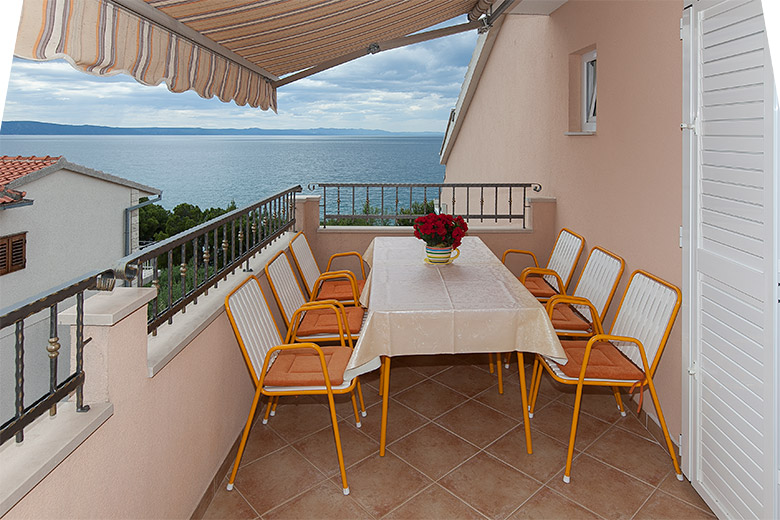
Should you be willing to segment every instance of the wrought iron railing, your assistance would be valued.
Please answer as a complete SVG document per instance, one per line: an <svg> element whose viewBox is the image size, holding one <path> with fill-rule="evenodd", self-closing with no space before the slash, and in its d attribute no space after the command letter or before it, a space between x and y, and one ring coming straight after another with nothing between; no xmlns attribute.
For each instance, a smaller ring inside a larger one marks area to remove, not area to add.
<svg viewBox="0 0 780 520"><path fill-rule="evenodd" d="M158 290L158 297L150 302L148 313L148 331L154 335L158 327L165 322L172 323L174 315L179 312L185 313L188 303L197 304L197 298L208 291L245 262L247 266L250 257L294 225L295 219L295 194L302 191L301 186L295 186L264 200L233 211L131 254L120 260L120 272L133 272L134 283L139 286L155 286Z"/></svg>
<svg viewBox="0 0 780 520"><path fill-rule="evenodd" d="M83 404L83 385L84 381L83 360L83 347L89 340L83 339L84 317L83 307L85 291L95 289L110 289L114 282L114 273L110 270L102 272L97 271L24 301L0 310L0 332L9 327L14 327L14 410L13 417L5 421L0 427L0 445L15 436L18 443L24 440L24 428L47 411L53 416L57 414L57 403L75 391L76 410L80 412L88 411L89 407ZM49 311L49 337L47 345L33 345L32 348L45 348L48 353L49 363L49 387L47 392L34 398L29 405L25 398L25 350L31 350L25 343L25 319L44 311ZM58 305L73 296L76 300L75 343L75 366L63 381L58 381L58 366L61 344L58 335Z"/></svg>
<svg viewBox="0 0 780 520"><path fill-rule="evenodd" d="M311 191L321 190L321 225L410 225L415 218L433 211L461 215L468 221L476 219L483 223L487 219L495 222L519 220L525 229L528 204L528 190L535 192L542 191L539 183L464 183L442 184L321 183L308 185Z"/></svg>

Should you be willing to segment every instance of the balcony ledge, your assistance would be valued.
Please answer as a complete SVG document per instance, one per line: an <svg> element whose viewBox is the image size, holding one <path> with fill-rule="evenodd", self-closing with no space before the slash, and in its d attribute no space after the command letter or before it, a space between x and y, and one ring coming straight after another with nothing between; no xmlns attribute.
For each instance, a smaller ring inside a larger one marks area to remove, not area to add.
<svg viewBox="0 0 780 520"><path fill-rule="evenodd" d="M21 444L10 440L0 448L0 465L4 477L0 481L0 518L4 515L23 497L107 420L113 415L113 405L109 403L92 403L88 412L80 413L76 412L74 402L59 403L56 417L42 416L25 429L25 438Z"/></svg>

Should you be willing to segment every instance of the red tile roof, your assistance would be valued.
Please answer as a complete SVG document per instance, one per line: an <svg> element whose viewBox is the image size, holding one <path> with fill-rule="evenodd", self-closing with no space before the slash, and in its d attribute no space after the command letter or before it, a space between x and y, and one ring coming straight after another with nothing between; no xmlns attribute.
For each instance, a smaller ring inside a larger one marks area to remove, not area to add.
<svg viewBox="0 0 780 520"><path fill-rule="evenodd" d="M57 163L63 156L52 157L48 156L42 157L33 156L29 157L15 156L17 157L7 156L0 156L0 187L4 186L10 182L26 175Z"/></svg>
<svg viewBox="0 0 780 520"><path fill-rule="evenodd" d="M27 192L10 189L7 184L26 175L37 171L57 163L62 158L61 156L55 157L46 156L44 157L0 156L0 206L8 206L22 202L30 202L23 199Z"/></svg>

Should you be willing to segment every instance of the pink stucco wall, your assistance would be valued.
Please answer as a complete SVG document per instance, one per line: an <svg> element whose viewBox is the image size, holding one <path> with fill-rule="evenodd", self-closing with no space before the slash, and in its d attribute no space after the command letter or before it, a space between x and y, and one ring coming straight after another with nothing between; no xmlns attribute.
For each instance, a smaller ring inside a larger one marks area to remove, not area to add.
<svg viewBox="0 0 780 520"><path fill-rule="evenodd" d="M7 513L6 518L189 518L233 445L244 424L254 389L227 317L224 312L153 378L148 378L147 361L146 305L108 330L85 330L85 334L107 345L108 391L115 413L40 483ZM98 348L93 342L86 348Z"/></svg>
<svg viewBox="0 0 780 520"><path fill-rule="evenodd" d="M680 286L682 257L678 239L681 221L682 152L679 126L682 100L682 51L678 27L683 7L681 0L623 1L571 0L548 17L509 15L501 29L445 168L447 182L541 182L544 196L557 197L557 225L571 228L586 237L588 249L599 244L626 258L627 268L618 293L623 292L630 272L641 267ZM564 136L569 129L569 55L595 45L598 53L598 124L595 136ZM681 431L681 329L679 318L655 378L672 438ZM606 320L611 323L617 300ZM538 251L544 258L550 251Z"/></svg>

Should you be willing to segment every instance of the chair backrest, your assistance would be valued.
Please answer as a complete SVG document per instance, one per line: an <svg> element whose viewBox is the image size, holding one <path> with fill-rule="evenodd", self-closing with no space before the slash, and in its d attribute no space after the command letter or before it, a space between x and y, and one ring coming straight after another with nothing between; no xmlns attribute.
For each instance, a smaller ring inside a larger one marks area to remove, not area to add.
<svg viewBox="0 0 780 520"><path fill-rule="evenodd" d="M586 298L592 303L599 313L599 319L603 322L604 317L616 290L624 269L625 263L622 258L600 247L595 247L591 251L572 295ZM585 317L590 317L590 311L587 306L574 305Z"/></svg>
<svg viewBox="0 0 780 520"><path fill-rule="evenodd" d="M303 292L293 271L292 266L288 257L286 251L282 250L273 257L265 267L265 272L269 283L286 325L289 327L290 321L295 311L305 304L306 300Z"/></svg>
<svg viewBox="0 0 780 520"><path fill-rule="evenodd" d="M642 270L637 270L632 275L618 310L610 334L635 338L642 341L650 368L650 377L654 374L658 361L667 341L681 304L681 292L677 287ZM640 352L631 345L616 343L619 349L641 369L643 369Z"/></svg>
<svg viewBox="0 0 780 520"><path fill-rule="evenodd" d="M557 240L546 267L557 272L564 284L565 288L557 288L560 290L568 287L580 256L584 245L584 241L583 237L566 228L562 228L558 235ZM545 279L554 287L558 286L554 276L549 275L545 275Z"/></svg>
<svg viewBox="0 0 780 520"><path fill-rule="evenodd" d="M310 296L314 289L314 285L321 273L306 237L302 231L296 234L291 241L289 248L295 264L308 291Z"/></svg>
<svg viewBox="0 0 780 520"><path fill-rule="evenodd" d="M281 334L272 315L266 298L263 292L258 279L254 276L250 276L227 296L225 302L226 310L246 362L256 384L266 356L270 349L283 343Z"/></svg>

